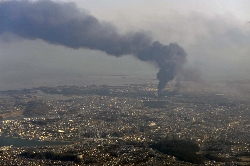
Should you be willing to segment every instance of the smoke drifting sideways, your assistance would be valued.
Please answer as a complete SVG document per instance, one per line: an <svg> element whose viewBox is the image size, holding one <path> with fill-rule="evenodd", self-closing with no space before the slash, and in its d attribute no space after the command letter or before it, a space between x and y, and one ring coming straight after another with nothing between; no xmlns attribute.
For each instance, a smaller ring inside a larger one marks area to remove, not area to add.
<svg viewBox="0 0 250 166"><path fill-rule="evenodd" d="M68 3L56 2L49 0L34 1L32 2L27 0L25 1L0 1L0 35L5 34L13 34L29 40L41 39L51 44L60 45L75 49L83 48L102 51L109 55L117 57L130 54L142 61L145 61L153 63L159 68L159 72L157 74L157 79L159 80L158 89L159 92L164 89L168 82L174 79L178 72L182 67L186 60L187 52L176 43L171 43L168 45L164 45L157 41L153 41L153 39L143 31L135 32L129 32L124 34L120 34L115 26L108 22L100 21L98 19L77 7L75 3Z"/></svg>

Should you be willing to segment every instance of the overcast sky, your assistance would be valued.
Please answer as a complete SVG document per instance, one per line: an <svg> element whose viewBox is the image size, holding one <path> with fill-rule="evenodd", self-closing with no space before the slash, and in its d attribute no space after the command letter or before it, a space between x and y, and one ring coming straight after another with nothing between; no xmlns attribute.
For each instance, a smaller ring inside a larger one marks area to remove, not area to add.
<svg viewBox="0 0 250 166"><path fill-rule="evenodd" d="M201 77L205 80L225 80L250 79L249 71L250 53L250 1L246 0L213 0L209 1L197 0L117 0L63 0L62 2L74 2L78 8L102 21L108 22L117 28L118 32L122 34L141 31L145 32L155 40L157 40L164 44L175 42L185 49L188 55L186 65L195 68L200 71ZM25 39L16 35L2 33L0 38L0 90L5 89L12 89L32 86L64 84L91 84L98 80L98 83L107 83L103 75L130 75L132 82L137 78L147 82L155 78L158 70L154 65L146 62L142 62L130 55L124 56L117 58L113 56L109 56L104 52L82 48L74 49L55 44L51 44L39 39ZM116 81L122 84L121 78ZM117 79L111 78L114 82ZM94 77L94 79L86 79Z"/></svg>

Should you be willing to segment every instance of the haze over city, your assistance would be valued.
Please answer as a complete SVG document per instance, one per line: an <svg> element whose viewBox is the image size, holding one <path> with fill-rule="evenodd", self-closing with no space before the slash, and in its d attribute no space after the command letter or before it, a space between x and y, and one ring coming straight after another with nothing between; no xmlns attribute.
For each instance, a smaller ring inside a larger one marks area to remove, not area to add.
<svg viewBox="0 0 250 166"><path fill-rule="evenodd" d="M250 50L250 0L153 0L129 0L125 1L95 0L0 0L0 165L70 165L74 166L85 165L105 166L114 165L135 165L139 166L152 165L190 166L195 165L223 166L250 165L250 95L250 78L249 74Z"/></svg>

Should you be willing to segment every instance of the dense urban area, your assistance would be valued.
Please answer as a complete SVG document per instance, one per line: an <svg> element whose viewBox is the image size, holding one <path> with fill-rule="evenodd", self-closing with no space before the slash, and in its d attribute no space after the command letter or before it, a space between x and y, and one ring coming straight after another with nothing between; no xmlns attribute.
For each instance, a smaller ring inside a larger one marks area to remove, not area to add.
<svg viewBox="0 0 250 166"><path fill-rule="evenodd" d="M43 142L45 145L25 146L8 145L0 147L0 165L128 165L142 165L146 166L153 165L250 165L250 114L249 109L250 104L248 95L225 94L215 88L211 90L205 89L195 92L187 91L180 92L169 86L157 95L157 85L151 84L139 84L137 85L111 86L104 85L100 86L95 85L78 87L74 86L42 87L29 89L1 91L0 106L0 131L1 137L19 140L25 140Z"/></svg>

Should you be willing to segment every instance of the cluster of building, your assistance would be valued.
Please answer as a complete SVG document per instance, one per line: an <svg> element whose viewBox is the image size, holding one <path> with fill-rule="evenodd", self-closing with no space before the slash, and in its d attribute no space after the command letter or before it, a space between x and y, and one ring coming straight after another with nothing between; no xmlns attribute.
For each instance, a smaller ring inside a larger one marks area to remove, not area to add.
<svg viewBox="0 0 250 166"><path fill-rule="evenodd" d="M43 97L37 95L36 91L50 92L57 95L61 95L65 91L65 87L48 88L33 89L24 93L12 93L1 98L1 113L12 112L25 111L25 104L31 101L36 101L50 106L51 110L45 110L43 115L28 117L23 117L18 119L4 118L1 120L0 129L2 134L8 137L15 137L25 139L44 141L59 141L70 142L70 145L63 145L50 148L39 148L33 149L34 152L51 151L58 153L63 153L72 151L82 159L83 163L91 162L106 165L122 165L157 164L189 164L178 160L171 156L166 155L148 147L149 144L163 139L182 139L195 141L201 148L200 155L210 154L217 157L217 162L207 159L206 165L227 164L242 164L247 163L250 159L250 147L249 143L250 131L249 108L250 104L247 99L228 97L214 93L208 94L195 93L195 94L186 93L180 94L169 93L159 96L155 95L157 90L155 85L132 85L121 87L96 86L86 87L72 87L72 91L68 91L71 87L67 87L68 100L47 100ZM4 158L17 156L30 148L18 148L13 147L1 151L0 163L6 160ZM62 162L64 161L42 160L37 160L18 157L27 163L38 162L45 162L47 164L50 162ZM74 94L77 89L83 92L82 94ZM70 163L78 164L71 161L67 161Z"/></svg>

